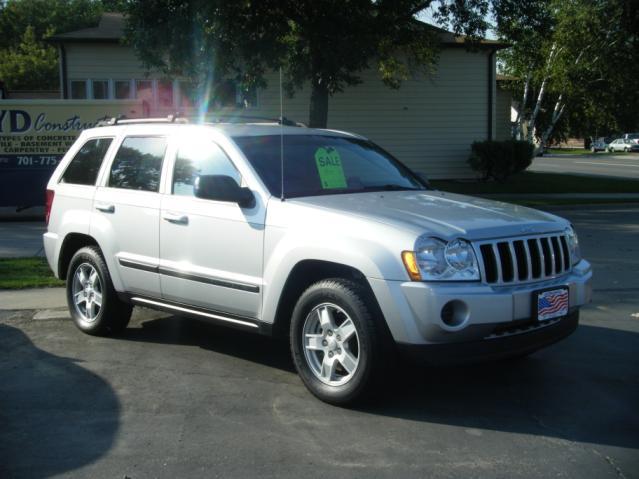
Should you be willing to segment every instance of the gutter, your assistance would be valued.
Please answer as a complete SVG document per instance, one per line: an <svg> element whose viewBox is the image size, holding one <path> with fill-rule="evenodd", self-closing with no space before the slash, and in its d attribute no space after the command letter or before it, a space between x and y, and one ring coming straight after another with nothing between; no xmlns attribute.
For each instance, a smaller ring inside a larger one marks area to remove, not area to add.
<svg viewBox="0 0 639 479"><path fill-rule="evenodd" d="M59 43L60 68L60 77L62 97L64 99L68 99L69 96L68 91L68 77L66 53L65 47L63 43Z"/></svg>
<svg viewBox="0 0 639 479"><path fill-rule="evenodd" d="M487 138L489 141L493 139L493 132L494 90L493 85L495 82L495 69L493 65L493 61L497 50L496 49L492 49L488 56L488 92L487 99L488 104L487 127Z"/></svg>

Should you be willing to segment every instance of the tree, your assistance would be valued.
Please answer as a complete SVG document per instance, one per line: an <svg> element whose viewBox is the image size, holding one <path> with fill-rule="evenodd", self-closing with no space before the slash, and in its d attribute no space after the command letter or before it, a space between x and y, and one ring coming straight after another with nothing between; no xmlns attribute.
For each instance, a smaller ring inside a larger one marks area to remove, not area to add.
<svg viewBox="0 0 639 479"><path fill-rule="evenodd" d="M495 0L494 7L498 33L502 39L511 42L514 46L508 51L504 52L501 59L507 73L519 78L520 107L516 126L518 138L525 138L542 148L554 137L560 137L569 132L580 134L594 134L637 125L639 101L635 86L639 64L636 14L630 15L631 0L534 0L530 2L520 2L516 0Z"/></svg>
<svg viewBox="0 0 639 479"><path fill-rule="evenodd" d="M31 89L35 90L53 87L52 79L57 78L57 51L50 46L37 41L33 27L28 26L21 39L21 43L15 47L0 50L0 76L9 88Z"/></svg>
<svg viewBox="0 0 639 479"><path fill-rule="evenodd" d="M46 38L57 33L65 32L96 25L103 8L101 1L85 0L10 0L0 4L0 77L10 89L56 89L58 82L57 51L45 42Z"/></svg>
<svg viewBox="0 0 639 479"><path fill-rule="evenodd" d="M218 0L156 0L152 2L131 2L128 9L127 37L147 67L157 68L170 75L184 75L196 79L202 88L214 87L224 77L232 76L246 84L265 86L265 72L282 68L285 80L284 86L289 96L310 83L309 125L316 127L326 127L329 97L361 82L360 72L374 65L385 84L397 89L405 79L418 70L430 70L437 60L438 41L435 30L416 20L415 16L431 6L432 0L262 0L258 2ZM474 38L483 33L485 22L478 21L489 0L450 1L437 3L441 18L448 18L455 29Z"/></svg>

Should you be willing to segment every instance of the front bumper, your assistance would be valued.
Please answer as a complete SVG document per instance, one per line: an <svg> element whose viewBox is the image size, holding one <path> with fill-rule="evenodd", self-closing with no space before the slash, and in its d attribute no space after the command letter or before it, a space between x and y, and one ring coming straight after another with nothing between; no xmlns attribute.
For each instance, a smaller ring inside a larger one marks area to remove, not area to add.
<svg viewBox="0 0 639 479"><path fill-rule="evenodd" d="M447 343L422 345L406 344L401 343L397 345L401 354L414 362L432 364L452 364L493 360L526 355L561 340L574 332L578 326L579 316L579 311L575 310L568 315L547 324L536 326L533 319L527 323L493 334L486 339L456 343Z"/></svg>
<svg viewBox="0 0 639 479"><path fill-rule="evenodd" d="M566 275L545 281L507 286L497 286L476 282L461 283L388 281L369 278L369 282L378 301L395 342L400 344L433 345L489 340L495 332L521 324L532 322L534 292L548 288L564 286L569 289L569 305L571 313L591 301L592 290L591 285L592 271L589 262L582 260ZM442 312L451 301L461 306L463 319L452 324L443 321Z"/></svg>

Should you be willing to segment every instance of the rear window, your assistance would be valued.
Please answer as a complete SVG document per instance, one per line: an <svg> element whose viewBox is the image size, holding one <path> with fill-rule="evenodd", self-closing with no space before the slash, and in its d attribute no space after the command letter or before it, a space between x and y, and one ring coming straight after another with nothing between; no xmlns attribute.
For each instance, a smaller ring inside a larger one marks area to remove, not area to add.
<svg viewBox="0 0 639 479"><path fill-rule="evenodd" d="M95 185L100 167L113 138L100 138L87 141L76 154L69 164L60 181L62 183L85 185Z"/></svg>
<svg viewBox="0 0 639 479"><path fill-rule="evenodd" d="M110 173L108 187L158 192L159 187L162 165L168 140L164 137L126 137L115 156Z"/></svg>

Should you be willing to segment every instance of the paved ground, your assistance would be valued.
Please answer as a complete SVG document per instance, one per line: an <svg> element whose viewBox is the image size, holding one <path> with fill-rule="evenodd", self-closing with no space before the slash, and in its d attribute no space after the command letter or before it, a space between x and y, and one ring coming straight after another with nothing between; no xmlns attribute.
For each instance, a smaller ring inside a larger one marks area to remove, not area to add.
<svg viewBox="0 0 639 479"><path fill-rule="evenodd" d="M42 235L46 230L44 222L34 221L16 222L18 221L0 221L0 258L31 256L44 256Z"/></svg>
<svg viewBox="0 0 639 479"><path fill-rule="evenodd" d="M586 255L593 260L596 275L594 304L583 311L581 326L572 337L523 361L450 368L420 369L407 367L388 382L386 394L362 408L351 410L332 407L311 398L294 373L285 343L139 309L129 329L118 339L93 338L79 333L67 319L33 319L34 310L0 312L0 477L93 477L97 478L214 477L508 477L639 478L639 207L613 206L556 210L576 223Z"/></svg>
<svg viewBox="0 0 639 479"><path fill-rule="evenodd" d="M534 158L532 166L527 170L551 173L569 173L639 179L639 153L630 153L626 155L612 155L597 153L598 154L584 155L550 154Z"/></svg>

